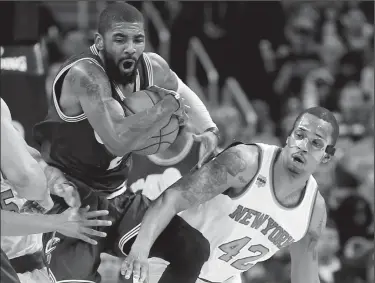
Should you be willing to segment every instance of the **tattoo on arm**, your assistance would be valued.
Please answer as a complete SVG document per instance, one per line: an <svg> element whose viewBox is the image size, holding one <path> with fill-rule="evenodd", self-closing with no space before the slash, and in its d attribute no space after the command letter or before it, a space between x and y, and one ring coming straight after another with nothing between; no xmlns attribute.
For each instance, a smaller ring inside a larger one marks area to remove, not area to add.
<svg viewBox="0 0 375 283"><path fill-rule="evenodd" d="M109 82L105 83L103 82L100 86L99 83L95 83L95 81L98 81L98 76L97 76L92 72L88 72L88 76L82 76L79 83L81 88L84 89L85 93L92 104L95 105L95 110L101 113L105 112L106 108L105 105L101 91L101 86L105 93L109 91L110 94L110 89Z"/></svg>
<svg viewBox="0 0 375 283"><path fill-rule="evenodd" d="M130 131L138 133L139 132L143 132L156 122L155 121L159 119L162 114L162 112L160 108L158 108L156 113L154 114L156 115L149 115L149 109L145 110L147 111L147 114L139 118L138 121L131 125L129 128ZM170 119L170 117L165 117L166 119Z"/></svg>
<svg viewBox="0 0 375 283"><path fill-rule="evenodd" d="M182 191L183 198L186 199L191 206L204 202L223 192L223 185L228 184L228 174L233 177L237 177L237 175L245 170L247 165L245 160L241 155L241 151L235 148L231 148L221 154L215 159L205 165L199 170L179 180L172 188L175 186L178 191Z"/></svg>

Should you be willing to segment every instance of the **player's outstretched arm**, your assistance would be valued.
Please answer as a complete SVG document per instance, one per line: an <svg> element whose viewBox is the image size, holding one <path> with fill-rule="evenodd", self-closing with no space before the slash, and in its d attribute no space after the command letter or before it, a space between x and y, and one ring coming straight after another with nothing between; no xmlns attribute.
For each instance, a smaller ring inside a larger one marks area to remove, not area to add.
<svg viewBox="0 0 375 283"><path fill-rule="evenodd" d="M153 67L154 79L154 84L166 89L176 91L184 99L184 103L189 106L188 112L188 116L191 123L198 131L199 135L195 139L205 145L205 151L197 166L199 167L214 153L218 143L218 130L216 125L213 121L206 107L199 97L178 77L176 73L171 70L167 62L160 56L154 53L147 53L151 59ZM215 133L210 130L214 129Z"/></svg>
<svg viewBox="0 0 375 283"><path fill-rule="evenodd" d="M252 179L256 172L258 165L258 150L256 146L249 146L241 144L226 149L215 158L197 170L193 170L188 174L184 176L171 186L155 201L151 205L147 211L143 219L140 230L129 255L122 266L122 273L126 273L126 277L129 279L134 267L134 278L138 277L141 269L141 282L143 282L145 274L149 252L154 242L175 215L189 208L206 202L230 188L241 189Z"/></svg>
<svg viewBox="0 0 375 283"><path fill-rule="evenodd" d="M44 172L47 180L47 185L49 189L51 194L57 195L63 198L67 204L71 207L81 207L81 200L77 189L72 183L68 181L63 172L57 168L49 165L44 161L39 151L34 148L27 146L27 150L31 155L38 163Z"/></svg>
<svg viewBox="0 0 375 283"><path fill-rule="evenodd" d="M144 140L148 139L154 135L169 121L170 117L179 107L179 102L175 99L173 95L165 95L163 99L153 107L125 118L124 112L121 106L112 96L111 86L108 78L104 71L97 65L88 61L82 61L73 66L66 75L63 86L63 92L67 91L75 94L92 127L99 136L109 151L118 156L122 156L130 152L142 144Z"/></svg>
<svg viewBox="0 0 375 283"><path fill-rule="evenodd" d="M19 196L31 200L41 201L45 199L48 194L46 178L41 168L37 162L29 153L27 149L28 147L25 141L13 126L12 119L9 109L5 102L1 98L1 171L9 182L15 187Z"/></svg>
<svg viewBox="0 0 375 283"><path fill-rule="evenodd" d="M290 246L291 262L291 283L319 283L318 262L317 243L322 232L326 225L327 215L325 203L323 197L318 193L312 217L309 229L304 238Z"/></svg>
<svg viewBox="0 0 375 283"><path fill-rule="evenodd" d="M33 214L24 214L3 210L1 212L1 236L19 236L42 233L52 232L56 231L66 236L80 239L91 244L96 244L97 242L89 237L106 237L106 233L95 230L89 227L111 226L111 221L94 219L96 218L108 215L108 210L94 211L88 211L89 207L80 209L76 208L70 208L62 213L53 215Z"/></svg>

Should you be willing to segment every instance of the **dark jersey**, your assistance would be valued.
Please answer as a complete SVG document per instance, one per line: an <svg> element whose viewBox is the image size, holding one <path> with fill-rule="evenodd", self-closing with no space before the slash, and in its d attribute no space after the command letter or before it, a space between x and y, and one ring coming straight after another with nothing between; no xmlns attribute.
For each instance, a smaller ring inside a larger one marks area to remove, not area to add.
<svg viewBox="0 0 375 283"><path fill-rule="evenodd" d="M127 186L134 192L142 190L144 194L151 199L154 199L160 195L164 190L175 182L181 177L186 174L198 163L200 154L200 143L194 142L191 137L187 143L185 148L176 156L167 160L158 158L154 156L143 156L134 154L132 160L132 164Z"/></svg>
<svg viewBox="0 0 375 283"><path fill-rule="evenodd" d="M128 176L129 164L131 157L131 153L121 157L115 156L108 151L103 144L100 138L95 132L84 113L77 116L68 116L63 113L60 108L59 103L64 78L71 67L78 62L84 60L88 60L96 64L104 70L104 65L94 44L88 51L67 60L63 65L57 75L53 83L53 90L52 97L47 116L44 121L38 124L34 127L34 137L41 147L41 152L45 160L51 165L55 166L60 169L65 173L81 181L95 190L110 193L123 186ZM143 54L140 59L136 69L135 84L134 91L138 91L144 89L153 84L152 66L150 59L147 54ZM118 86L115 82L111 82L112 92L113 98L123 105L124 95Z"/></svg>

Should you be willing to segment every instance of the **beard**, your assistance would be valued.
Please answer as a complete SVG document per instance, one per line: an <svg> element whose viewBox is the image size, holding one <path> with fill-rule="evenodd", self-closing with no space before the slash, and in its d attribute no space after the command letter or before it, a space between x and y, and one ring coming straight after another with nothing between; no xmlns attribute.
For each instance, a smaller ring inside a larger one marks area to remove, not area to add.
<svg viewBox="0 0 375 283"><path fill-rule="evenodd" d="M103 55L105 67L107 74L111 80L117 81L117 82L126 84L133 80L135 76L138 63L139 63L139 57L137 60L134 65L133 71L125 73L120 71L120 67L115 61L111 55L105 50L103 50Z"/></svg>

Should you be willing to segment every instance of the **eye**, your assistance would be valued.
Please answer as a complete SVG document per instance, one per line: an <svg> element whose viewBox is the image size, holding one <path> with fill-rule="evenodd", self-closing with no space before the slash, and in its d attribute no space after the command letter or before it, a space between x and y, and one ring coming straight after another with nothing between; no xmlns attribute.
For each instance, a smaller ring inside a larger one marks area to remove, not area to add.
<svg viewBox="0 0 375 283"><path fill-rule="evenodd" d="M124 39L122 38L116 38L115 37L114 42L119 43L125 42L124 41Z"/></svg>
<svg viewBox="0 0 375 283"><path fill-rule="evenodd" d="M300 132L295 132L295 136L298 138L302 139L303 138L303 134Z"/></svg>
<svg viewBox="0 0 375 283"><path fill-rule="evenodd" d="M314 146L318 148L322 148L323 147L323 143L322 142L318 140L314 140L313 142L313 146Z"/></svg>
<svg viewBox="0 0 375 283"><path fill-rule="evenodd" d="M144 41L144 39L142 38L137 38L133 41L136 43L143 43Z"/></svg>

